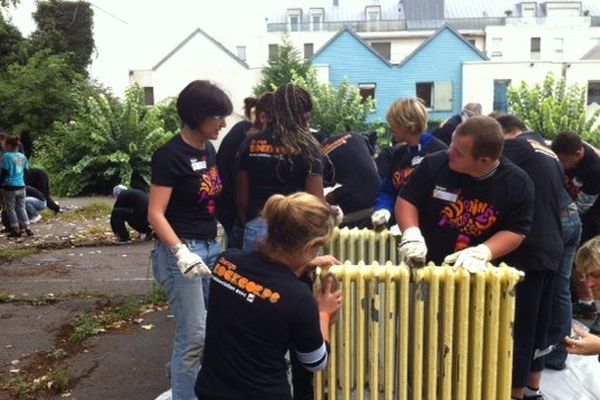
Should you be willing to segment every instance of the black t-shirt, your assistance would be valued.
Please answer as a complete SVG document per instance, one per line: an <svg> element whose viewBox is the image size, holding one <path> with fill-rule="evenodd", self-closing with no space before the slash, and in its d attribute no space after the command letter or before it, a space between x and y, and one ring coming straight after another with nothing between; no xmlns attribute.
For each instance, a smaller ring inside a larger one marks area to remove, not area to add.
<svg viewBox="0 0 600 400"><path fill-rule="evenodd" d="M114 208L127 208L133 210L135 218L140 218L147 219L149 198L147 193L141 190L137 189L128 189L120 192L114 204Z"/></svg>
<svg viewBox="0 0 600 400"><path fill-rule="evenodd" d="M236 169L235 159L241 144L246 139L248 130L252 125L249 121L243 120L234 125L222 140L216 155L216 163L223 186L223 190L221 195L217 201L219 214L226 213L237 214L236 205L236 196L235 192L236 182Z"/></svg>
<svg viewBox="0 0 600 400"><path fill-rule="evenodd" d="M597 156L592 148L585 144L584 145L584 156L575 168L569 169L566 170L567 180L567 187L573 199L576 199L582 192L588 195L600 195L600 157ZM595 203L598 203L598 198Z"/></svg>
<svg viewBox="0 0 600 400"><path fill-rule="evenodd" d="M462 118L460 114L456 114L444 122L437 128L432 132L432 135L437 138L441 141L448 145L450 145L453 133L458 125L462 122Z"/></svg>
<svg viewBox="0 0 600 400"><path fill-rule="evenodd" d="M390 175L391 168L392 164L392 159L394 154L400 146L400 144L396 144L382 150L377 156L375 160L376 165L378 173L381 179L385 177Z"/></svg>
<svg viewBox="0 0 600 400"><path fill-rule="evenodd" d="M242 146L240 153L240 161L239 170L246 171L249 179L249 201L248 220L255 218L261 211L268 198L274 194L288 195L305 189L305 181L309 175L322 175L323 170L320 149L317 145L311 148L312 160L306 160L300 155L290 155L285 147L277 143L272 128L250 137Z"/></svg>
<svg viewBox="0 0 600 400"><path fill-rule="evenodd" d="M445 143L428 134L422 134L420 144L416 146L401 145L393 154L390 173L391 181L396 196L401 188L405 185L416 168L426 155L442 150L446 150L448 147Z"/></svg>
<svg viewBox="0 0 600 400"><path fill-rule="evenodd" d="M336 184L343 185L334 191L337 204L341 206L344 213L350 213L373 206L381 183L373 160L370 155L369 146L364 136L353 133L345 133L326 139L323 143L323 152L330 160L324 160L324 170L323 174L325 183L329 186Z"/></svg>
<svg viewBox="0 0 600 400"><path fill-rule="evenodd" d="M46 201L46 199L43 193L34 187L30 186L25 186L26 193L26 197L33 197L37 199L42 201Z"/></svg>
<svg viewBox="0 0 600 400"><path fill-rule="evenodd" d="M151 164L152 168L152 184L169 187L173 189L164 215L179 238L200 239L204 240L216 237L215 198L219 196L222 190L222 184L215 163L215 150L211 143L207 142L204 150L200 150L188 145L177 135L154 153Z"/></svg>
<svg viewBox="0 0 600 400"><path fill-rule="evenodd" d="M534 140L519 137L518 138L505 141L503 154L520 168L524 170L533 181L535 194L534 199L533 218L530 232L520 247L506 256L505 260L509 265L526 270L557 270L563 248L562 243L560 212L560 204L561 196L564 191L563 182L563 176L558 158L549 148Z"/></svg>
<svg viewBox="0 0 600 400"><path fill-rule="evenodd" d="M265 259L259 252L243 252L233 249L225 252L216 264L211 283L207 320L206 340L202 367L194 388L199 399L291 399L290 390L287 379L287 368L284 356L289 348L306 354L315 352L325 347L320 327L318 306L308 286L299 280L286 265Z"/></svg>
<svg viewBox="0 0 600 400"><path fill-rule="evenodd" d="M449 168L447 152L437 152L424 158L408 182L399 193L399 197L405 199L418 208L420 227L428 248L428 259L439 265L447 255L482 243L499 231L505 230L525 235L530 231L533 209L533 184L528 176L520 169L508 160L502 158L499 166L493 175L481 180L453 171Z"/></svg>

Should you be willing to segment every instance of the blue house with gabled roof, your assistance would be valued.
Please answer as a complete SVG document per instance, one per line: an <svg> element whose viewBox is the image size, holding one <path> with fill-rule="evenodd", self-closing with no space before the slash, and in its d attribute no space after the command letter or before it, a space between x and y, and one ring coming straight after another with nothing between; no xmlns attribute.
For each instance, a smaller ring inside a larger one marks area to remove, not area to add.
<svg viewBox="0 0 600 400"><path fill-rule="evenodd" d="M411 97L419 97L424 100L429 110L430 118L443 120L459 112L463 105L462 92L462 66L464 61L487 61L487 57L473 46L451 27L444 25L403 60L398 64L391 64L349 28L343 28L312 57L313 66L327 66L329 71L329 80L336 87L344 79L351 83L358 86L363 96L372 95L376 101L376 108L370 117L370 121L380 120L385 122L385 116L390 105L398 98ZM468 101L477 101L477 99L464 99Z"/></svg>

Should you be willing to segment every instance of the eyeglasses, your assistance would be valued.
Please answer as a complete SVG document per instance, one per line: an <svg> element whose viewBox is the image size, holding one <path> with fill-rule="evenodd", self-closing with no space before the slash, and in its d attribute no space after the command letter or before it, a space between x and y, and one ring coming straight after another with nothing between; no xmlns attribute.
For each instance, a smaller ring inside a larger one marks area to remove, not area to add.
<svg viewBox="0 0 600 400"><path fill-rule="evenodd" d="M223 121L227 118L227 115L217 115L215 116L211 116L211 118L216 120Z"/></svg>

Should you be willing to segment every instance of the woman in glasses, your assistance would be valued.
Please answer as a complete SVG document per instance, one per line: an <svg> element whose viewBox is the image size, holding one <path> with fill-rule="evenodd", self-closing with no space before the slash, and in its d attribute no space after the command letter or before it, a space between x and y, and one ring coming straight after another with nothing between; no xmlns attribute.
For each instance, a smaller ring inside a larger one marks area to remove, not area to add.
<svg viewBox="0 0 600 400"><path fill-rule="evenodd" d="M216 240L217 227L215 201L222 191L222 186L216 165L215 149L209 141L217 139L220 130L226 126L224 118L232 112L231 101L222 90L208 81L196 80L187 85L177 97L177 111L182 123L181 132L154 153L151 164L152 174L149 201L148 219L158 237L152 257L155 278L164 288L176 321L174 346L169 366L173 400L187 400L195 398L193 386L200 367L205 335L205 321L210 269L221 250Z"/></svg>
<svg viewBox="0 0 600 400"><path fill-rule="evenodd" d="M329 256L316 257L320 248L329 241L335 224L336 211L321 199L304 192L300 192L288 196L274 195L268 199L261 214L268 226L268 236L259 246L259 251L244 252L234 249L227 250L217 261L211 283L211 292L207 322L206 352L196 385L196 393L199 399L207 400L214 399L291 399L285 355L288 350L297 357L303 368L309 371L319 371L327 365L330 321L341 305L341 290L334 290L332 280L326 280L321 291L315 298L308 287L297 278L317 265L322 267L340 262Z"/></svg>

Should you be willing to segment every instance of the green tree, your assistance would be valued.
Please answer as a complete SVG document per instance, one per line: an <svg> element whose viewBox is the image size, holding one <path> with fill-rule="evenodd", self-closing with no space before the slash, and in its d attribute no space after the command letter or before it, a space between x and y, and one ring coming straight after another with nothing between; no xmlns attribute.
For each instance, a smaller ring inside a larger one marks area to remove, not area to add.
<svg viewBox="0 0 600 400"><path fill-rule="evenodd" d="M1 12L0 14L0 74L6 71L9 65L13 63L18 62L22 59L21 49L23 48L24 40L19 30L13 25L5 20Z"/></svg>
<svg viewBox="0 0 600 400"><path fill-rule="evenodd" d="M4 7L8 7L11 6L11 5L16 7L20 0L0 0L0 6Z"/></svg>
<svg viewBox="0 0 600 400"><path fill-rule="evenodd" d="M150 162L152 153L175 134L164 129L164 112L157 107L145 106L143 89L136 85L128 88L123 102L112 103L103 93L92 96L82 102L75 118L67 122L56 122L52 133L38 141L38 153L36 161L48 171L58 192L65 195L74 195L96 193L108 194L112 187L119 183L140 188L148 187L150 179Z"/></svg>
<svg viewBox="0 0 600 400"><path fill-rule="evenodd" d="M508 93L509 106L513 113L525 123L531 130L539 132L547 138L552 140L560 131L570 130L579 133L583 138L596 146L600 145L600 127L594 127L600 114L600 110L596 111L588 120L586 115L585 90L577 85L567 85L564 79L556 80L552 74L548 74L542 85L537 84L529 87L524 81L517 87L509 86Z"/></svg>
<svg viewBox="0 0 600 400"><path fill-rule="evenodd" d="M93 11L89 3L82 1L77 2L57 0L38 2L37 9L33 14L38 29L32 33L31 40L33 51L37 51L48 48L52 54L67 54L75 70L83 76L87 76L86 68L91 62L91 56L94 49L93 28Z"/></svg>
<svg viewBox="0 0 600 400"><path fill-rule="evenodd" d="M0 78L0 125L7 129L10 133L20 135L27 153L31 153L33 141L38 137L44 136L51 131L53 122L59 120L68 120L75 110L77 106L74 91L82 81L81 76L75 72L65 56L59 55L53 55L46 51L41 51L31 57L25 65L15 64L9 66L7 71Z"/></svg>
<svg viewBox="0 0 600 400"><path fill-rule="evenodd" d="M283 36L282 43L278 48L277 54L273 59L269 60L268 66L262 69L261 79L253 91L257 97L282 85L291 82L294 75L298 76L302 78L306 77L311 69L310 62L302 59L300 52L296 49L287 36Z"/></svg>
<svg viewBox="0 0 600 400"><path fill-rule="evenodd" d="M306 89L311 95L313 102L313 109L311 115L311 125L317 129L325 136L332 136L343 131L359 131L368 129L369 125L367 121L368 117L375 105L374 99L370 98L366 101L362 99L358 88L344 79L336 89L330 82L324 83L319 82L312 67L304 77L292 72L292 82Z"/></svg>

